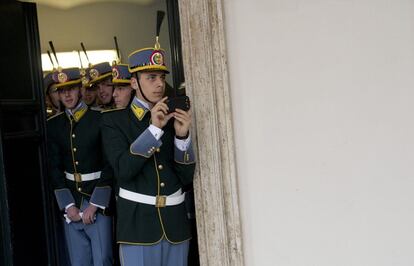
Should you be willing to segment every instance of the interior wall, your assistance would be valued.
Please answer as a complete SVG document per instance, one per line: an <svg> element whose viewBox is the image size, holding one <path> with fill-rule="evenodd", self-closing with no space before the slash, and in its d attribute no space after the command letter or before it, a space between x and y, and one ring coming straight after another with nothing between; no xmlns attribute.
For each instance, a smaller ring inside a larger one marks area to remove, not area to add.
<svg viewBox="0 0 414 266"><path fill-rule="evenodd" d="M41 49L44 54L48 49L50 50L48 42L52 39L57 52L81 50L80 42L83 42L87 50L111 49L115 49L113 37L116 36L118 41L123 63L127 63L128 55L135 50L147 47L153 47L155 42L156 28L156 18L157 10L162 10L166 12L166 4L165 0L156 0L153 4L147 5L142 5L134 3L122 2L108 2L87 4L68 9L60 9L40 4L37 4L39 29L41 42ZM161 47L166 50L167 58L167 66L171 70L170 53L170 44L168 26L168 19L166 14L161 28L160 37Z"/></svg>
<svg viewBox="0 0 414 266"><path fill-rule="evenodd" d="M234 122L238 176L246 265L316 266L414 266L414 166L414 104L414 1L402 0L363 0L359 1L331 0L225 0L224 5L225 21Z"/></svg>

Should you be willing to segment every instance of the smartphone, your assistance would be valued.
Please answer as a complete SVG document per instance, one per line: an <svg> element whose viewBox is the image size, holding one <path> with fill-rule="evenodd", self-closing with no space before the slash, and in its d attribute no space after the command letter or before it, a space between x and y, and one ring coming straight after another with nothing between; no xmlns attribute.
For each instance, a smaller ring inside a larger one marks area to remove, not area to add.
<svg viewBox="0 0 414 266"><path fill-rule="evenodd" d="M188 111L190 108L190 101L188 96L184 95L182 96L178 96L167 99L166 103L169 109L169 111L167 112L171 113L175 111L175 109L181 109L185 111Z"/></svg>

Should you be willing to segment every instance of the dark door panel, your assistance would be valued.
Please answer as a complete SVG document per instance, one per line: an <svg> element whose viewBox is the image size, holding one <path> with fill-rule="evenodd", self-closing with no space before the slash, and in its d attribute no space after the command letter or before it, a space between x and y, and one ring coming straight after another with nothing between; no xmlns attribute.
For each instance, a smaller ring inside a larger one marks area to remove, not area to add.
<svg viewBox="0 0 414 266"><path fill-rule="evenodd" d="M41 64L36 5L31 3L25 3L10 1L0 3L0 28L2 53L0 96L0 205L0 265L56 265L53 223L53 203L46 176L46 152L45 120Z"/></svg>

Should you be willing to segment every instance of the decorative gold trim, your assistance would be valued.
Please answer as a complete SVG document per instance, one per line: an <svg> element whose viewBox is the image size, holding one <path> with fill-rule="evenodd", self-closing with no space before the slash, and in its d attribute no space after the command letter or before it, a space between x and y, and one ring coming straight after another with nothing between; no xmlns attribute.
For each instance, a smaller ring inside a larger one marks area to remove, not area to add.
<svg viewBox="0 0 414 266"><path fill-rule="evenodd" d="M49 121L54 118L59 116L60 115L64 113L65 112L60 112L48 118L47 121Z"/></svg>
<svg viewBox="0 0 414 266"><path fill-rule="evenodd" d="M160 239L158 241L154 242L147 242L149 243L141 242L143 243L139 242L133 242L121 241L117 241L118 244L122 244L135 245L142 245L146 246L153 245L160 243L164 237L164 234L162 234Z"/></svg>
<svg viewBox="0 0 414 266"><path fill-rule="evenodd" d="M140 66L130 69L132 68L128 68L130 73L133 73L138 71L147 70L151 71L151 70L155 71L159 70L160 71L169 72L166 66L160 65L146 65L144 66Z"/></svg>
<svg viewBox="0 0 414 266"><path fill-rule="evenodd" d="M192 239L192 237L184 240L183 241L175 242L171 241L164 236L166 235L162 235L160 240L159 240L156 242L149 243L133 242L119 241L115 242L118 244L133 245L140 245L147 246L154 245L159 243L165 238L169 243L174 244L179 244L183 243Z"/></svg>
<svg viewBox="0 0 414 266"><path fill-rule="evenodd" d="M127 79L116 79L114 80L113 78L112 83L119 84L131 84L131 81Z"/></svg>
<svg viewBox="0 0 414 266"><path fill-rule="evenodd" d="M82 117L84 116L88 109L88 107L85 103L85 106L81 106L79 109L74 112L72 116L73 116L74 120L77 122L79 122Z"/></svg>
<svg viewBox="0 0 414 266"><path fill-rule="evenodd" d="M140 121L142 121L142 119L143 119L145 115L148 111L147 109L137 105L134 103L132 103L131 106L131 110L132 110L135 117Z"/></svg>
<svg viewBox="0 0 414 266"><path fill-rule="evenodd" d="M154 168L156 172L157 178L157 196L160 196L160 179L159 172L157 167L158 163L157 162L156 156L154 153Z"/></svg>
<svg viewBox="0 0 414 266"><path fill-rule="evenodd" d="M86 193L78 190L79 186L78 187L79 183L75 182L75 184L77 192L81 194L86 196L91 197L91 194Z"/></svg>
<svg viewBox="0 0 414 266"><path fill-rule="evenodd" d="M179 164L185 165L189 165L196 164L196 161L191 162L187 163L183 162L180 162L176 160L173 161Z"/></svg>
<svg viewBox="0 0 414 266"><path fill-rule="evenodd" d="M68 82L62 83L56 83L51 86L53 88L51 89L55 89L57 90L63 87L79 83L81 84L81 79L76 79L78 80L73 80Z"/></svg>
<svg viewBox="0 0 414 266"><path fill-rule="evenodd" d="M167 238L166 239L169 243L174 244L179 244L183 243L192 239L192 237L189 238L182 241L175 242L171 241Z"/></svg>
<svg viewBox="0 0 414 266"><path fill-rule="evenodd" d="M76 167L74 154L73 149L73 142L72 138L73 132L73 127L72 118L71 120L68 116L70 123L70 136L69 134L71 148L72 160L74 171L76 173L78 172ZM76 187L77 189L79 188L77 187Z"/></svg>
<svg viewBox="0 0 414 266"><path fill-rule="evenodd" d="M97 83L97 82L102 80L108 77L112 76L112 72L108 72L110 73L103 74L99 76L95 79L89 81L89 84L93 84Z"/></svg>
<svg viewBox="0 0 414 266"><path fill-rule="evenodd" d="M130 146L130 153L133 155L138 155L148 159L149 158L154 154L152 152L148 157L142 154L140 154L132 152L131 147L132 147L132 143Z"/></svg>
<svg viewBox="0 0 414 266"><path fill-rule="evenodd" d="M133 54L146 50L154 50L154 47L146 47L148 48L144 48L136 50L132 52L128 55L128 58L132 56ZM165 50L163 49L159 49L159 51L161 51L165 52Z"/></svg>
<svg viewBox="0 0 414 266"><path fill-rule="evenodd" d="M70 123L70 136L69 134L71 148L72 160L75 174L76 173L78 173L75 162L75 159L73 149L73 143L72 139L73 129L73 124L71 119L69 117ZM79 183L77 182L75 182L76 191L81 194L85 195L89 197L91 196L90 194L79 191Z"/></svg>
<svg viewBox="0 0 414 266"><path fill-rule="evenodd" d="M177 244L182 243L190 239L192 238L190 237L189 239L177 242L176 242L169 240L164 227L163 222L162 216L160 210L160 208L164 208L160 206L161 207L156 207L158 212L158 215L164 236L167 241L173 244ZM156 156L154 153L154 166L157 176L157 196L161 196L160 193L160 177L159 172L157 167L158 163L157 162ZM183 204L182 202L181 204Z"/></svg>
<svg viewBox="0 0 414 266"><path fill-rule="evenodd" d="M161 224L162 230L163 230L165 239L169 242L173 244L178 244L182 243L191 239L191 237L188 239L181 241L176 242L169 240L166 233L165 232L165 231L161 215L160 208L157 208L158 214ZM182 204L185 202L181 203Z"/></svg>
<svg viewBox="0 0 414 266"><path fill-rule="evenodd" d="M117 64L114 66L129 66L129 64L121 63Z"/></svg>
<svg viewBox="0 0 414 266"><path fill-rule="evenodd" d="M123 110L127 108L125 107L121 107L123 108L118 108L103 110L99 112L103 113L106 113L116 111Z"/></svg>

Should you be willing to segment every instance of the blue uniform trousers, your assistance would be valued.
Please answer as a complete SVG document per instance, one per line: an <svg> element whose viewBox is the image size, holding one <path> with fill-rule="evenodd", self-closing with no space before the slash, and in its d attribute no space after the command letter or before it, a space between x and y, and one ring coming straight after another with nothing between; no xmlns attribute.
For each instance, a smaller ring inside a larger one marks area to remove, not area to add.
<svg viewBox="0 0 414 266"><path fill-rule="evenodd" d="M172 244L164 239L162 241L156 244L152 245L138 245L120 244L120 249L119 247L121 265L124 266L187 266L189 244L189 240L179 244Z"/></svg>
<svg viewBox="0 0 414 266"><path fill-rule="evenodd" d="M68 224L64 221L65 236L72 266L113 266L112 245L112 217L105 216L101 214L97 214L94 224L86 225L81 222L72 222Z"/></svg>

